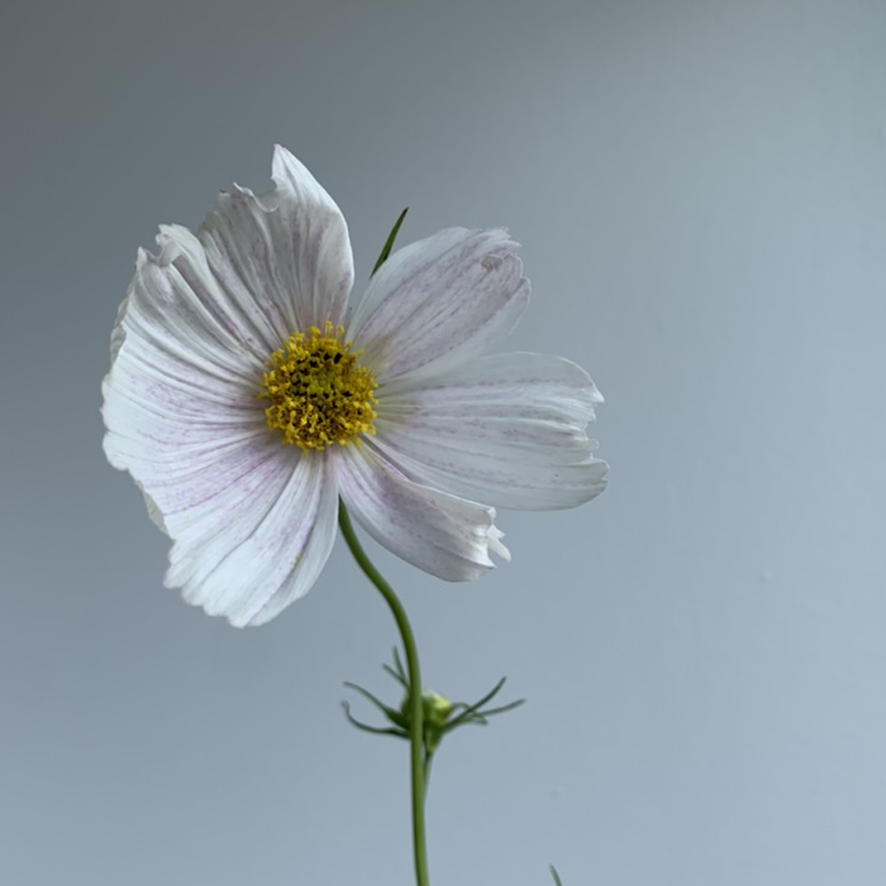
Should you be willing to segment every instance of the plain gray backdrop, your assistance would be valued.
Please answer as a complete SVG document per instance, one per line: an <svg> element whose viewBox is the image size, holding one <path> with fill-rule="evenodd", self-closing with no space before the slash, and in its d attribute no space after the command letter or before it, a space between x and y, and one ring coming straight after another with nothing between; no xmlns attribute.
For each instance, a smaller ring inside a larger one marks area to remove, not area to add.
<svg viewBox="0 0 886 886"><path fill-rule="evenodd" d="M412 614L429 686L457 698L473 698L507 673L506 699L526 695L529 704L487 727L458 733L440 751L429 796L430 861L434 886L543 886L554 861L567 886L881 886L886 880L886 568L883 551L886 433L886 6L878 0L766 0L687 2L320 2L79 2L7 0L0 15L2 330L0 705L0 883L12 886L267 886L411 883L406 744L360 734L344 723L344 679L397 699L380 668L396 638L389 615L340 542L315 589L266 628L238 631L189 607L162 586L167 542L149 521L135 485L103 460L99 383L108 366L108 337L139 246L151 247L158 222L198 225L221 187L268 189L272 143L282 142L304 161L340 204L350 224L360 287L396 214L409 204L403 244L450 225L507 226L520 243L534 298L509 347L562 354L586 366L607 398L593 431L612 467L608 492L579 511L500 516L514 559L475 585L444 585L370 546Z"/></svg>

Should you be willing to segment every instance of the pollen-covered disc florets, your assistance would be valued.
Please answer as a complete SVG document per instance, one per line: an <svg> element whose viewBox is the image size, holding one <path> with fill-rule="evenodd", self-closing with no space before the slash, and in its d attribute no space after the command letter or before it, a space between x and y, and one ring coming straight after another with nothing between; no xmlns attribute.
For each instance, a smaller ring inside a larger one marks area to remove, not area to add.
<svg viewBox="0 0 886 886"><path fill-rule="evenodd" d="M268 364L271 370L263 374L262 387L259 397L271 401L265 411L267 428L282 431L283 444L298 446L302 451L321 450L333 444L350 445L362 434L375 435L374 421L377 401L373 395L377 385L371 373L358 363L359 352L350 353L351 342L343 342L344 328L327 321L325 331L313 326L306 333L296 332L287 339L282 348L271 354Z"/></svg>

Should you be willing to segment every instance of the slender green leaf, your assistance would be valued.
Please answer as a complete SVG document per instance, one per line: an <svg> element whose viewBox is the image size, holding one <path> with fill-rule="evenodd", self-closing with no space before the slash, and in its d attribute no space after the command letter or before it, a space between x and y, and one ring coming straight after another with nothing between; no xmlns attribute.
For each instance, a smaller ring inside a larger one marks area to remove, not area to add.
<svg viewBox="0 0 886 886"><path fill-rule="evenodd" d="M408 206L401 213L394 225L384 245L370 276L373 276L387 259L392 251L393 245L402 224L408 211Z"/></svg>

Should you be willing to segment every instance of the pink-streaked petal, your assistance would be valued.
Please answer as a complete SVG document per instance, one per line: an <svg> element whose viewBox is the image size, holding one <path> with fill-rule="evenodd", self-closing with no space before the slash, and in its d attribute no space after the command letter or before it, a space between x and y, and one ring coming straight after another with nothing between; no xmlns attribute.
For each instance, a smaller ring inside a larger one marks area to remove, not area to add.
<svg viewBox="0 0 886 886"><path fill-rule="evenodd" d="M495 509L412 482L365 440L361 448L350 447L338 453L341 496L354 517L375 540L406 561L431 574L448 581L474 580L495 566L489 552L509 559L508 551L501 542L503 535L494 525Z"/></svg>
<svg viewBox="0 0 886 886"><path fill-rule="evenodd" d="M174 541L165 585L181 589L185 600L204 607L209 614L225 616L235 626L265 623L306 592L316 580L329 555L335 537L337 490L333 469L321 455L299 456L292 448L285 448L265 429L215 428L162 417L143 408L136 421L123 423L126 433L107 432L104 446L113 465L129 470L144 495L150 517ZM136 405L112 396L106 402L106 419L111 428Z"/></svg>
<svg viewBox="0 0 886 886"><path fill-rule="evenodd" d="M172 271L181 285L186 285L220 328L244 350L260 361L264 361L270 353L278 347L284 330L291 329L295 314L291 298L279 289L265 284L263 278L244 280L232 274L227 263L216 254L216 248L207 234L201 232L201 238L209 243L209 253L199 237L180 225L161 225L157 243L170 252ZM256 198L246 192L237 191L235 195L220 195L219 204L231 205L239 201L257 207L263 198ZM256 207L256 213L264 212Z"/></svg>
<svg viewBox="0 0 886 886"><path fill-rule="evenodd" d="M362 362L370 367L379 381L391 381L408 373L440 372L487 351L511 332L528 303L529 283L522 275L522 264L515 254L517 247L504 230L473 230L450 228L393 253L373 277L348 329L356 347L363 350Z"/></svg>
<svg viewBox="0 0 886 886"><path fill-rule="evenodd" d="M193 469L197 457L212 457L215 451L267 433L258 395L261 365L242 351L204 311L190 288L175 277L161 259L142 254L112 338L112 367L103 383L104 404L102 410L107 432L104 448L113 466L130 471L139 483L151 478L151 465L178 462Z"/></svg>
<svg viewBox="0 0 886 886"><path fill-rule="evenodd" d="M264 623L311 587L328 557L335 535L337 488L333 471L322 456L303 458L268 433L258 392L262 365L247 355L209 313L191 287L176 276L170 254L179 255L177 241L166 240L158 257L141 254L135 277L112 338L112 367L103 384L106 453L113 466L129 471L143 493L150 517L174 541L166 584L181 588L185 599L238 625Z"/></svg>
<svg viewBox="0 0 886 886"><path fill-rule="evenodd" d="M167 414L154 410L155 401L131 400L111 392L106 396L105 417L109 429L104 446L113 465L129 470L144 495L150 517L174 542L165 584L181 589L185 599L214 615L224 615L236 626L263 623L311 587L327 558L335 532L336 484L320 459L303 459L283 446L262 427L243 428L188 419L188 415L173 408Z"/></svg>
<svg viewBox="0 0 886 886"><path fill-rule="evenodd" d="M606 463L592 456L597 444L584 431L602 397L587 374L577 365L561 358L525 353L486 356L442 375L414 383L408 378L379 388L374 445L414 480L464 497L512 509L546 510L573 507L591 499L605 488Z"/></svg>
<svg viewBox="0 0 886 886"><path fill-rule="evenodd" d="M292 332L325 325L327 320L338 326L344 321L348 297L353 281L353 260L346 222L337 205L306 168L284 148L276 146L271 170L276 189L262 196L236 186L231 194L222 194L197 233L219 287L227 294L229 310L244 325L248 323L269 354Z"/></svg>
<svg viewBox="0 0 886 886"><path fill-rule="evenodd" d="M303 164L282 146L277 145L274 150L272 174L280 200L278 211L288 218L288 226L293 235L292 243L296 290L296 308L300 330L315 325L322 329L327 319L336 325L344 323L349 296L354 280L353 256L346 221L338 206Z"/></svg>
<svg viewBox="0 0 886 886"><path fill-rule="evenodd" d="M164 516L167 530L174 540L165 585L180 589L186 602L203 607L208 614L223 616L236 627L266 623L309 590L316 581L331 552L336 533L338 491L333 461L321 454L298 455L271 440L270 449L257 446L251 455L257 458L247 473L233 478L221 472L204 477L199 487L206 496L192 506Z"/></svg>
<svg viewBox="0 0 886 886"><path fill-rule="evenodd" d="M157 236L158 251L157 255L138 250L135 273L119 311L111 342L112 367L122 352L134 345L140 348L143 342L155 358L163 361L165 372L199 387L206 378L205 385L251 383L256 376L260 379L263 359L244 343L241 333L220 313L219 306L203 295L181 271L187 247L194 245L193 237L185 229L166 226Z"/></svg>

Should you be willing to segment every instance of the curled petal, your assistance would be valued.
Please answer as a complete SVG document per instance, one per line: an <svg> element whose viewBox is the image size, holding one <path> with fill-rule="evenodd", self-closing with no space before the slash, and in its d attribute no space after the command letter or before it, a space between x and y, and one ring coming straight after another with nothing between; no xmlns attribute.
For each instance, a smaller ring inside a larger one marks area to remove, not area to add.
<svg viewBox="0 0 886 886"><path fill-rule="evenodd" d="M373 277L351 323L349 333L378 380L392 381L408 373L441 372L488 350L511 332L528 303L529 283L522 275L522 264L515 254L517 246L502 229L475 231L453 227L394 252Z"/></svg>
<svg viewBox="0 0 886 886"><path fill-rule="evenodd" d="M502 534L494 525L494 509L418 484L408 479L387 459L364 442L360 448L351 447L342 452L339 466L341 495L355 518L373 538L398 556L429 573L448 581L474 580L494 566L489 552L508 557L508 551L501 542Z"/></svg>

